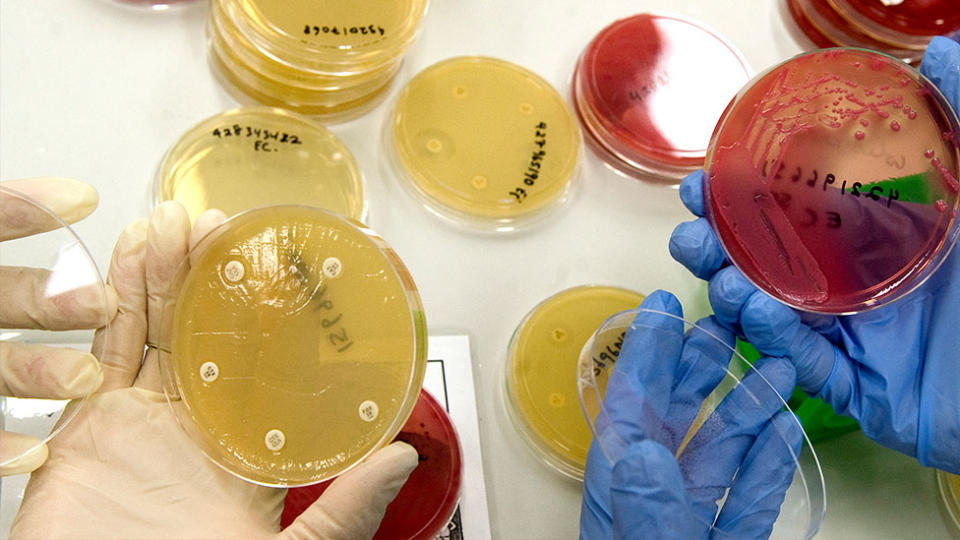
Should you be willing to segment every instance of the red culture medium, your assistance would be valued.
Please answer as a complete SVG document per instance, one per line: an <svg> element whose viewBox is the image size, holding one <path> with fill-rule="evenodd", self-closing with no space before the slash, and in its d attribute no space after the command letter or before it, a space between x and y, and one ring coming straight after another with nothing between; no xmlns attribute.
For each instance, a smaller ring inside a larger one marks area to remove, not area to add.
<svg viewBox="0 0 960 540"><path fill-rule="evenodd" d="M907 0L896 3L880 0L832 0L837 6L839 12L844 13L848 7L870 20L888 29L907 34L930 37L936 35L945 35L960 30L960 7L956 0Z"/></svg>
<svg viewBox="0 0 960 540"><path fill-rule="evenodd" d="M956 139L957 119L938 90L914 69L890 57L861 49L831 49L803 54L773 68L754 79L728 108L711 143L704 189L708 217L731 261L758 287L791 306L810 311L839 314L862 311L895 300L924 281L948 253L960 230L957 218L960 160Z"/></svg>
<svg viewBox="0 0 960 540"><path fill-rule="evenodd" d="M394 500L387 508L380 526L373 538L377 540L415 539L420 540L432 539L443 529L455 511L460 495L462 460L458 438L454 427L443 407L426 390L422 390L410 417L395 440L403 441L414 447L418 452L420 462ZM315 485L288 489L281 517L281 526L285 528L290 524L326 490L333 480Z"/></svg>
<svg viewBox="0 0 960 540"><path fill-rule="evenodd" d="M582 124L589 135L588 142L612 166L630 175L645 177L653 176L674 181L702 165L711 133L725 106L740 87L749 80L751 72L745 61L735 48L716 34L689 20L665 15L639 14L615 22L603 29L588 45L578 61L573 78L572 99Z"/></svg>

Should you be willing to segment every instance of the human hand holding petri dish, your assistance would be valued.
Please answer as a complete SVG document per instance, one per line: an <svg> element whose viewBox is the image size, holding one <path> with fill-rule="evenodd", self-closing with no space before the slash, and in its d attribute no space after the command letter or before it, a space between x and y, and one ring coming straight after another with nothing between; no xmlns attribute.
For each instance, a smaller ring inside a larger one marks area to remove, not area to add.
<svg viewBox="0 0 960 540"><path fill-rule="evenodd" d="M928 260L915 263L911 268L927 268L926 274L895 293L900 298L867 312L845 316L796 311L757 290L756 273L746 279L736 256L719 240L705 217L676 227L669 247L674 257L697 276L710 281L709 294L717 319L746 338L763 354L789 357L797 367L799 385L804 391L829 403L837 412L855 418L869 437L888 447L918 458L922 465L960 472L960 394L956 356L960 339L952 324L960 314L960 252L950 249L957 236L957 206L956 163L956 120L947 130L935 132L938 140L945 141L944 154L928 157L928 161L940 160L936 169L942 205L935 200L924 205L919 190L901 182L900 199L913 207L914 224L930 223L919 218L932 210L941 215L941 248L923 254ZM934 38L928 48L920 71L938 86L955 107L960 105L960 76L955 69L960 62L960 45L945 38ZM708 211L701 173L693 173L681 184L680 195L687 207L701 217ZM867 249L837 242L834 248L849 253L855 249ZM903 249L918 246L905 237ZM897 185L891 181L885 185L888 192ZM866 199L862 202L881 206L878 201ZM727 266L732 258L739 268ZM880 288L882 294L896 287ZM898 149L909 146L904 139Z"/></svg>
<svg viewBox="0 0 960 540"><path fill-rule="evenodd" d="M104 285L94 263L80 240L68 225L84 218L97 207L98 193L88 184L64 178L33 178L0 183L0 275L0 402L3 414L0 436L0 476L30 472L40 466L48 456L47 443L73 418L85 398L99 387L103 377L98 359L92 354L57 345L63 335L52 332L105 327L117 311L117 296L113 288ZM47 420L49 416L58 421L54 427ZM64 410L69 399L78 400Z"/></svg>
<svg viewBox="0 0 960 540"><path fill-rule="evenodd" d="M578 376L582 404L594 435L586 467L581 523L581 538L632 538L650 535L671 538L810 538L818 529L824 514L823 478L815 455L797 419L781 397L793 388L795 371L783 358L763 358L751 366L734 351L734 335L709 317L694 324L683 321L681 307L673 295L657 290L637 309L615 315L605 322L583 348Z"/></svg>
<svg viewBox="0 0 960 540"><path fill-rule="evenodd" d="M161 390L157 348L144 346L158 341L163 312L162 297L192 245L225 217L214 211L201 215L192 231L186 211L174 202L160 204L150 219L131 223L118 240L108 278L118 292L121 309L111 326L111 344L105 348L102 340L95 340L95 350L106 367L103 384L76 418L50 445L50 460L32 475L11 532L11 537L249 537L256 536L303 537L306 531L327 538L370 537L376 529L386 507L417 463L415 450L403 444L387 446L342 476L339 491L328 493L300 520L278 534L284 491L244 481L208 459L180 426Z"/></svg>

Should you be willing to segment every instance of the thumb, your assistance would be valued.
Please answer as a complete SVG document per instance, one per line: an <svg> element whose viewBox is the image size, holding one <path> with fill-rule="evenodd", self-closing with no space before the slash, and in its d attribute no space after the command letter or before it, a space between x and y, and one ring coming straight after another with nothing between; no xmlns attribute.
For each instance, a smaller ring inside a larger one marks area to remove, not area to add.
<svg viewBox="0 0 960 540"><path fill-rule="evenodd" d="M614 538L620 539L644 537L655 538L693 538L704 535L710 524L703 524L694 516L686 496L682 474L674 456L663 446L651 440L645 440L629 446L624 455L614 466L610 490L611 494Z"/></svg>
<svg viewBox="0 0 960 540"><path fill-rule="evenodd" d="M333 482L320 498L315 502L289 526L281 532L279 537L285 539L318 538L329 540L352 540L362 538L372 538L379 527L387 506L396 496L418 463L418 454L412 446L402 442L395 442L380 450L354 469L346 473Z"/></svg>

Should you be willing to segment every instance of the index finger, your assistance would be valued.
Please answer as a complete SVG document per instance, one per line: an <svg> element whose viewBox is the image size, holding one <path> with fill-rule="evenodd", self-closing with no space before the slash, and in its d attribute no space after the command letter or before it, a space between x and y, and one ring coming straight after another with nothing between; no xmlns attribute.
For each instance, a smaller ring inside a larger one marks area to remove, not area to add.
<svg viewBox="0 0 960 540"><path fill-rule="evenodd" d="M0 241L24 237L56 229L85 218L96 208L99 196L93 187L80 181L64 178L49 177L16 180L0 183Z"/></svg>

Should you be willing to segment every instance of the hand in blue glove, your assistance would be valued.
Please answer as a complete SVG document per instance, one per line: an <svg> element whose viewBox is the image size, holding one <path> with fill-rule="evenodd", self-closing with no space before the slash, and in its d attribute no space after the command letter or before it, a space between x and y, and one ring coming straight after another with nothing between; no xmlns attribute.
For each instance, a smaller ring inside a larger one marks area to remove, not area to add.
<svg viewBox="0 0 960 540"><path fill-rule="evenodd" d="M799 313L759 291L736 268L729 266L718 240L704 216L702 191L703 171L698 171L685 178L680 187L681 200L700 219L677 226L670 240L670 253L699 278L709 280L709 298L717 320L748 339L762 354L787 357L795 364L799 386L810 394L823 399L839 413L855 418L869 437L883 445L918 458L921 464L960 474L960 333L955 326L960 318L960 248L956 248L925 284L895 303L858 315L839 317ZM920 71L939 87L956 111L960 108L960 44L945 38L933 38L926 52Z"/></svg>
<svg viewBox="0 0 960 540"><path fill-rule="evenodd" d="M640 311L627 334L606 389L604 401L609 419L626 448L612 465L604 451L595 440L588 454L581 514L581 538L706 538L710 537L765 538L769 535L795 471L795 460L801 448L802 436L796 417L782 409L783 401L772 389L783 395L795 385L795 372L791 364L782 358L763 358L755 365L769 384L754 372L744 377L741 384L728 393L675 459L678 451L706 396L723 380L732 351L706 332L693 331L685 335L683 321L656 313ZM681 307L673 295L657 290L640 307L681 317ZM731 346L735 336L708 317L697 323ZM726 494L721 508L717 503Z"/></svg>

